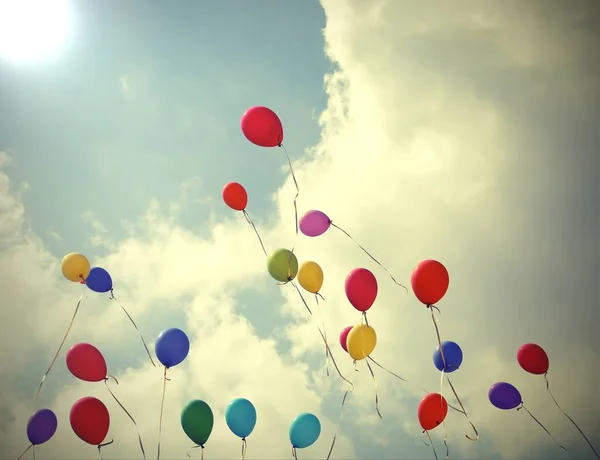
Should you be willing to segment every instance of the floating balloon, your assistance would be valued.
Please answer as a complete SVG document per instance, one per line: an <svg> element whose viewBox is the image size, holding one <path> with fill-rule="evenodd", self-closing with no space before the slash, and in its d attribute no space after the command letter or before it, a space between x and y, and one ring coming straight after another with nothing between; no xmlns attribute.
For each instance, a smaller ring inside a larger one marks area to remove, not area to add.
<svg viewBox="0 0 600 460"><path fill-rule="evenodd" d="M237 436L243 439L247 438L251 434L255 427L257 419L257 414L254 405L248 400L244 398L236 398L230 402L225 412L226 423L231 431Z"/></svg>
<svg viewBox="0 0 600 460"><path fill-rule="evenodd" d="M443 298L447 291L449 286L449 275L444 265L437 261L433 260L424 260L419 263L414 270L411 276L411 283L413 291L419 301L426 305L432 305L438 302Z"/></svg>
<svg viewBox="0 0 600 460"><path fill-rule="evenodd" d="M448 412L448 405L446 399L441 395L437 393L431 393L424 396L418 407L418 418L422 428L427 431L434 429L444 421Z"/></svg>
<svg viewBox="0 0 600 460"><path fill-rule="evenodd" d="M54 412L49 409L40 409L31 416L27 424L27 436L30 443L34 446L44 444L52 438L56 432L58 424L57 418Z"/></svg>
<svg viewBox="0 0 600 460"><path fill-rule="evenodd" d="M325 233L329 228L332 221L325 213L317 210L311 210L304 214L304 215L299 222L299 230L305 235L309 237L316 237Z"/></svg>
<svg viewBox="0 0 600 460"><path fill-rule="evenodd" d="M520 392L512 384L505 382L500 382L491 386L489 390L488 395L490 402L496 407L503 410L509 410L518 407L522 402L522 398Z"/></svg>
<svg viewBox="0 0 600 460"><path fill-rule="evenodd" d="M348 336L353 327L354 326L348 326L342 330L339 337L339 341L341 346L344 350L344 351L348 352L347 341Z"/></svg>
<svg viewBox="0 0 600 460"><path fill-rule="evenodd" d="M365 324L360 324L353 327L348 334L346 343L348 352L353 360L361 360L366 358L374 351L377 341L377 336L375 331L372 327Z"/></svg>
<svg viewBox="0 0 600 460"><path fill-rule="evenodd" d="M305 290L316 295L319 292L323 284L324 276L322 269L316 262L306 261L300 267L298 273L298 282Z"/></svg>
<svg viewBox="0 0 600 460"><path fill-rule="evenodd" d="M230 182L224 186L222 192L222 196L225 203L228 206L232 209L238 211L242 211L246 208L248 201L248 196L246 191L244 187L240 184L236 182Z"/></svg>
<svg viewBox="0 0 600 460"><path fill-rule="evenodd" d="M459 369L463 359L463 354L459 345L451 341L442 342L443 358L439 345L436 348L433 355L433 360L434 364L438 370L450 373ZM444 361L444 357L446 366L444 366Z"/></svg>
<svg viewBox="0 0 600 460"><path fill-rule="evenodd" d="M93 397L85 397L78 400L72 407L70 413L70 423L74 432L80 439L89 444L97 446L101 445L108 433L110 425L110 416L107 408L101 401Z"/></svg>
<svg viewBox="0 0 600 460"><path fill-rule="evenodd" d="M298 272L298 261L295 255L290 251L286 249L276 249L267 260L267 268L270 275L276 280L283 283L293 280L296 276Z"/></svg>
<svg viewBox="0 0 600 460"><path fill-rule="evenodd" d="M362 312L369 310L373 304L377 296L378 290L378 286L377 281L372 272L364 268L358 268L351 271L347 277L345 283L345 291L348 299L355 309Z"/></svg>
<svg viewBox="0 0 600 460"><path fill-rule="evenodd" d="M90 270L88 275L85 280L87 287L91 290L98 293L105 293L111 291L113 287L112 279L109 273L104 269L100 267L95 267Z"/></svg>
<svg viewBox="0 0 600 460"><path fill-rule="evenodd" d="M517 359L520 366L526 371L535 375L542 375L547 373L549 369L549 359L547 354L541 346L533 343L527 343L520 347L517 353Z"/></svg>
<svg viewBox="0 0 600 460"><path fill-rule="evenodd" d="M241 128L244 135L249 141L258 146L263 147L276 147L281 145L284 136L282 124L277 114L267 107L259 106L255 106L248 109L243 115L241 119Z"/></svg>
<svg viewBox="0 0 600 460"><path fill-rule="evenodd" d="M183 410L180 419L183 430L188 437L197 445L203 447L206 443L211 435L214 423L214 416L212 410L206 402L199 400L194 400L189 402Z"/></svg>
<svg viewBox="0 0 600 460"><path fill-rule="evenodd" d="M66 363L69 370L73 375L81 380L89 382L97 382L105 380L107 375L107 367L105 359L100 351L92 345L87 343L78 343L70 348L66 356Z"/></svg>
<svg viewBox="0 0 600 460"><path fill-rule="evenodd" d="M307 448L317 441L321 432L321 425L319 419L314 414L308 413L304 413L297 416L291 424L289 430L289 436L291 444L295 448Z"/></svg>
<svg viewBox="0 0 600 460"><path fill-rule="evenodd" d="M68 280L74 282L81 282L85 280L90 272L90 264L88 260L84 255L77 253L70 253L63 257L61 264L61 270L64 277Z"/></svg>
<svg viewBox="0 0 600 460"><path fill-rule="evenodd" d="M167 368L173 367L185 360L189 352L190 346L189 338L187 336L182 330L175 328L171 328L165 330L160 333L155 343L155 352L158 360Z"/></svg>

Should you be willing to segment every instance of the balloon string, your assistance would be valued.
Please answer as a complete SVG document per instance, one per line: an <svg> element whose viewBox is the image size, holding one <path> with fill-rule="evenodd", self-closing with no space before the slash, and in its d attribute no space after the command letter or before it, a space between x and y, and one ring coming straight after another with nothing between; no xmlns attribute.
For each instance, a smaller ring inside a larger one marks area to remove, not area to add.
<svg viewBox="0 0 600 460"><path fill-rule="evenodd" d="M331 221L330 220L330 225L336 228L342 232L348 237L366 254L387 273L395 284L403 288L408 294L408 289L403 284L399 283L389 271L373 256L361 245L347 232L343 229Z"/></svg>
<svg viewBox="0 0 600 460"><path fill-rule="evenodd" d="M161 404L160 408L159 425L159 429L157 449L157 460L161 459L160 458L161 442L162 428L162 424L164 405L166 389L166 382L170 379L167 379L167 368L165 366L163 376L163 386Z"/></svg>
<svg viewBox="0 0 600 460"><path fill-rule="evenodd" d="M549 435L556 444L559 447L563 450L570 455L566 448L559 443L544 425L526 408L523 402L522 402L518 408L517 406L517 411L524 409L537 424Z"/></svg>
<svg viewBox="0 0 600 460"><path fill-rule="evenodd" d="M188 449L187 454L188 457L191 458L191 456L190 452L192 449L201 448L201 459L204 459L204 445L195 445L193 446L192 446Z"/></svg>
<svg viewBox="0 0 600 460"><path fill-rule="evenodd" d="M299 234L299 227L298 216L297 201L300 191L299 187L294 171L289 155L284 145L281 143L278 145L283 148L288 162L291 174L294 184L296 188L296 193L293 204L294 204L295 226L295 238L294 243L292 247L288 261L288 282L293 279L291 272L291 265L292 259Z"/></svg>
<svg viewBox="0 0 600 460"><path fill-rule="evenodd" d="M136 422L133 417L122 404L117 398L108 386L108 378L112 378L118 386L119 382L114 376L110 375L104 380L105 386L106 384L107 389L113 398L133 423L136 429L138 437L140 448L143 455L144 460L146 460L146 456L145 451L140 433L139 428Z"/></svg>
<svg viewBox="0 0 600 460"><path fill-rule="evenodd" d="M319 310L319 315L321 319L323 333L325 338L325 341L327 341L327 337L325 327L324 319L321 308L320 307L318 293L315 293L315 298L317 306ZM326 360L326 374L329 378L330 373L329 372L329 354L326 346L325 350Z"/></svg>
<svg viewBox="0 0 600 460"><path fill-rule="evenodd" d="M375 405L377 413L380 418L383 418L380 412L379 405L378 386L376 378L374 373L370 365L368 360L365 360L366 364L371 375L373 380L375 392Z"/></svg>
<svg viewBox="0 0 600 460"><path fill-rule="evenodd" d="M441 371L440 384L440 394L443 398L443 387L444 371L447 367L444 351L441 343L441 339L439 330L434 314L434 309L440 310L435 306L431 305L426 305L430 310L432 319L434 326L439 349L443 364L443 370Z"/></svg>
<svg viewBox="0 0 600 460"><path fill-rule="evenodd" d="M429 444L425 443L427 445L431 447L433 451L435 459L435 460L439 460L437 453L433 444L433 442L429 433L426 429L422 432L426 434L428 438L430 443Z"/></svg>
<svg viewBox="0 0 600 460"><path fill-rule="evenodd" d="M366 358L381 369L393 376L397 378L402 381L407 382L407 380L398 375L391 371L387 369L377 362L370 356L369 356Z"/></svg>
<svg viewBox="0 0 600 460"><path fill-rule="evenodd" d="M77 314L83 299L84 304L88 301L86 296L84 301L84 295L82 294L79 299L72 317L68 327L65 333L58 349L47 370L43 376L40 383L33 401L37 399L40 394L45 379L48 375L52 369L61 351L72 328Z"/></svg>
<svg viewBox="0 0 600 460"><path fill-rule="evenodd" d="M447 442L448 434L447 429L445 423L445 421L442 422L442 423L444 431L444 436L443 441L445 448L445 459L443 460L448 460L449 454L449 447Z"/></svg>
<svg viewBox="0 0 600 460"><path fill-rule="evenodd" d="M298 460L297 454L297 450L296 447L292 447L292 455L294 460Z"/></svg>
<svg viewBox="0 0 600 460"><path fill-rule="evenodd" d="M456 399L462 410L461 412L463 413L468 422L471 426L474 432L476 437L474 438L466 434L465 435L466 438L471 441L479 441L479 435L478 431L474 425L469 418L465 408L454 387L448 376L447 378L448 383Z"/></svg>
<svg viewBox="0 0 600 460"><path fill-rule="evenodd" d="M246 453L247 449L247 442L245 436L242 440L241 456L240 460L244 460L245 458Z"/></svg>
<svg viewBox="0 0 600 460"><path fill-rule="evenodd" d="M125 313L135 328L139 335L144 347L147 354L153 366L156 367L156 365L152 357L148 347L138 327L133 319L127 311L114 295L112 288L110 294L110 299L115 301L121 308Z"/></svg>
<svg viewBox="0 0 600 460"><path fill-rule="evenodd" d="M114 443L114 440L109 441L109 442L98 445L97 447L100 458L100 460L104 460L103 458L102 451L101 449L106 446L110 445Z"/></svg>
<svg viewBox="0 0 600 460"><path fill-rule="evenodd" d="M242 212L248 223L253 227L254 231L257 236L262 249L266 257L267 256L268 258L268 255L264 245L261 237L255 225L255 224L249 215L246 210L242 210Z"/></svg>
<svg viewBox="0 0 600 460"><path fill-rule="evenodd" d="M32 445L32 454L33 460L36 460L35 445Z"/></svg>
<svg viewBox="0 0 600 460"><path fill-rule="evenodd" d="M317 324L317 328L326 346L326 350L331 358L332 363L338 374L342 379L350 385L353 390L354 387L353 383L343 376L337 364L330 348L328 344L325 336ZM291 283L298 293L304 305L313 319L315 318L311 310L298 287L293 281Z"/></svg>
<svg viewBox="0 0 600 460"><path fill-rule="evenodd" d="M448 403L447 402L448 407L462 414L464 414L464 412L463 411ZM430 392L423 388L419 388L422 389L420 390L427 394L430 394Z"/></svg>
<svg viewBox="0 0 600 460"><path fill-rule="evenodd" d="M561 407L558 403L550 389L549 381L547 376L547 372L543 375L546 383L546 388L556 406L568 420L572 423L582 436L585 440L594 453L599 460L600 456L596 450L582 430L577 424Z"/></svg>
<svg viewBox="0 0 600 460"><path fill-rule="evenodd" d="M19 456L17 460L21 460L27 453L27 452L33 448L34 448L34 445L32 444L30 444L24 452Z"/></svg>
<svg viewBox="0 0 600 460"><path fill-rule="evenodd" d="M341 423L344 411L344 407L348 396L353 390L346 390L343 397L341 407L340 414L337 425L335 430L334 435L330 449L326 460L329 460L333 451L336 442L337 436ZM356 365L356 361L354 361L354 372L358 372Z"/></svg>

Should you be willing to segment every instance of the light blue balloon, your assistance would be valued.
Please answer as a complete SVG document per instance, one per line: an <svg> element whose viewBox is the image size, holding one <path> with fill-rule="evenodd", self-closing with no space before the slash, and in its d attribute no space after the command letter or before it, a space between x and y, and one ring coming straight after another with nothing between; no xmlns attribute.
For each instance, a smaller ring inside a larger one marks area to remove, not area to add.
<svg viewBox="0 0 600 460"><path fill-rule="evenodd" d="M257 419L256 409L250 401L244 398L236 398L229 403L225 413L226 422L230 430L237 436L241 438L245 438L249 436L255 427Z"/></svg>
<svg viewBox="0 0 600 460"><path fill-rule="evenodd" d="M289 436L291 444L295 448L307 448L317 441L321 432L321 425L319 419L314 414L308 413L303 413L298 415L291 424L289 430Z"/></svg>

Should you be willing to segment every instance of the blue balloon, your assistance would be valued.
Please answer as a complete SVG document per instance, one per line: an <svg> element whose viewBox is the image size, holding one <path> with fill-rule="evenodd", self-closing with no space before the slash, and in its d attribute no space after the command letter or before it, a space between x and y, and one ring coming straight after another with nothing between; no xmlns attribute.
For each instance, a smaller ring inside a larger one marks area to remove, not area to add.
<svg viewBox="0 0 600 460"><path fill-rule="evenodd" d="M99 293L105 293L111 291L113 287L112 279L109 273L104 269L100 267L93 267L90 271L85 281L88 288L93 291Z"/></svg>
<svg viewBox="0 0 600 460"><path fill-rule="evenodd" d="M450 373L458 370L463 360L463 354L459 345L452 341L446 341L441 343L446 365L444 369L444 361L438 345L435 350L433 356L433 360L434 364L438 370Z"/></svg>
<svg viewBox="0 0 600 460"><path fill-rule="evenodd" d="M186 358L189 352L190 344L188 337L181 329L174 328L164 330L160 333L155 343L155 352L158 360L167 368L169 368L179 364Z"/></svg>
<svg viewBox="0 0 600 460"><path fill-rule="evenodd" d="M320 435L321 431L321 425L319 419L314 415L310 413L303 413L296 417L290 426L289 433L290 442L294 448L307 448L316 442Z"/></svg>
<svg viewBox="0 0 600 460"><path fill-rule="evenodd" d="M226 422L230 430L237 436L241 438L246 438L251 434L256 424L257 418L256 409L250 401L244 398L236 398L230 402L225 413Z"/></svg>

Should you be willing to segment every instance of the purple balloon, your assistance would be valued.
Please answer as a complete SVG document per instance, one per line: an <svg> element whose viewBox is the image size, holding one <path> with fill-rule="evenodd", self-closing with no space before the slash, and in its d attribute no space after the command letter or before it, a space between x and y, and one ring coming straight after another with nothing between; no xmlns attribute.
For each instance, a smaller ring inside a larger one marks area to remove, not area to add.
<svg viewBox="0 0 600 460"><path fill-rule="evenodd" d="M522 398L520 392L512 384L505 382L498 382L490 387L488 394L490 402L497 408L505 410L510 410L519 406L522 402Z"/></svg>
<svg viewBox="0 0 600 460"><path fill-rule="evenodd" d="M57 429L58 423L56 415L49 409L41 409L34 413L30 418L27 425L27 436L31 444L36 445L42 444L50 440L54 435Z"/></svg>
<svg viewBox="0 0 600 460"><path fill-rule="evenodd" d="M305 235L311 237L319 236L326 232L331 225L331 221L327 215L320 211L316 210L309 211L300 219L299 224L300 231Z"/></svg>

